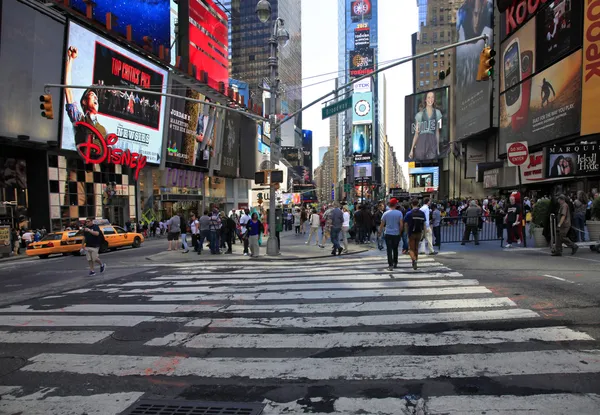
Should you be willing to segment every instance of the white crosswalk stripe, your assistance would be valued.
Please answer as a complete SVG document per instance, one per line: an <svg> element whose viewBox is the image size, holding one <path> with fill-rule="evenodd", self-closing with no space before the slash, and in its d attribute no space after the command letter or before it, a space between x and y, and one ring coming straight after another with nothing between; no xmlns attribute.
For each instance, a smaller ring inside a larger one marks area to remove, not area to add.
<svg viewBox="0 0 600 415"><path fill-rule="evenodd" d="M329 384L352 382L356 391L347 397L340 386L327 396L314 392L300 400L278 400L257 395L254 400L265 403L265 415L301 413L330 414L422 414L600 413L600 395L592 393L528 394L515 396L504 393L472 396L456 395L365 397L359 390L370 390L383 382L421 382L484 378L518 379L522 377L573 376L595 376L600 374L600 347L588 333L542 320L536 311L519 307L511 298L495 296L490 289L438 263L433 257L424 258L418 271L412 271L408 258L402 256L399 269L389 273L378 259L347 256L330 260L310 260L293 264L283 261L232 263L221 261L205 266L190 264L162 268L133 280L114 281L0 309L0 346L15 349L24 344L33 351L14 373L37 380L40 386L59 374L77 384L81 379L108 379L121 387L117 392L83 388L65 392L54 386L27 391L23 386L0 386L0 413L56 414L73 413L119 413L145 394L129 384L129 379L195 379L196 384L234 379L239 386L249 382L274 382L281 388L307 381Z"/></svg>

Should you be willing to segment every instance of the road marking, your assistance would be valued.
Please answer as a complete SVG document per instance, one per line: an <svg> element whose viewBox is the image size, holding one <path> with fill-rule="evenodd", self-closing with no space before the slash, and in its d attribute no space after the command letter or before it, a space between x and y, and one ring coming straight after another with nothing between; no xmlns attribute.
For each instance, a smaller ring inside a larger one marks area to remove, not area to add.
<svg viewBox="0 0 600 415"><path fill-rule="evenodd" d="M563 278L550 275L546 274L545 274L542 276L549 278L555 279L561 281L569 283L574 283L573 281L569 281L569 280Z"/></svg>
<svg viewBox="0 0 600 415"><path fill-rule="evenodd" d="M110 336L114 332L110 331L10 331L0 331L0 343L30 343L53 344L94 344Z"/></svg>
<svg viewBox="0 0 600 415"><path fill-rule="evenodd" d="M495 396L451 396L433 397L427 400L427 414L433 415L453 413L468 414L489 414L494 415L507 414L537 413L547 415L580 414L589 414L598 413L600 406L600 395L596 394L540 394L542 395L520 396L509 395Z"/></svg>
<svg viewBox="0 0 600 415"><path fill-rule="evenodd" d="M51 393L55 392L56 388L41 388L40 390L30 394L21 396L16 394L12 394L2 395L0 402L0 413L14 414L19 413L31 415L86 414L115 414L120 413L130 406L144 394L143 392L112 393L83 396L47 396ZM17 392L22 389L18 388Z"/></svg>
<svg viewBox="0 0 600 415"><path fill-rule="evenodd" d="M227 307L224 305L189 305L167 304L78 304L69 306L57 306L51 309L47 308L41 310L33 309L28 305L17 305L8 307L0 310L0 313L32 313L34 314L47 313L130 313L145 312L157 314L174 313L204 312L216 312Z"/></svg>
<svg viewBox="0 0 600 415"><path fill-rule="evenodd" d="M411 296L435 296L452 295L475 294L491 294L490 290L484 287L478 286L472 287L411 288L403 289L365 290L358 291L356 290L342 291L303 291L274 293L208 294L172 294L168 293L164 294L124 294L117 296L120 298L143 297L149 301L179 302L184 301L197 301L201 300L210 301L260 301L264 300L275 301L303 301L309 299L330 299L388 297Z"/></svg>
<svg viewBox="0 0 600 415"><path fill-rule="evenodd" d="M346 347L383 347L406 346L423 346L427 347L472 344L525 343L529 341L555 342L560 341L593 341L594 339L585 333L574 331L566 327L545 327L543 328L531 328L508 331L451 331L429 334L417 334L406 332L383 333L379 332L355 332L323 334L244 334L222 333L205 333L199 334L187 332L176 332L161 338L156 338L144 344L150 346L161 346L211 349L220 348L296 349L301 348L308 348L325 349Z"/></svg>
<svg viewBox="0 0 600 415"><path fill-rule="evenodd" d="M575 374L600 372L600 350L543 350L500 353L485 353L430 356L412 355L344 357L340 358L209 358L181 357L168 365L159 364L165 357L155 356L42 353L30 359L29 363L19 370L26 372L56 373L60 372L106 376L200 376L209 378L292 379L328 380L333 379L358 380L398 379L419 380L442 377L455 378L514 376L552 374Z"/></svg>
<svg viewBox="0 0 600 415"><path fill-rule="evenodd" d="M479 285L478 280L472 279L442 280L418 280L414 281L400 280L388 280L384 281L376 282L364 282L312 283L314 282L292 284L272 285L237 286L233 285L217 286L195 286L189 283L189 286L181 287L167 286L141 289L113 288L94 288L88 289L92 292L121 293L136 294L159 293L181 293L208 292L212 294L225 293L234 293L284 292L292 290L296 291L313 289L316 290L357 290L380 289L405 287L408 288L459 286L475 286Z"/></svg>
<svg viewBox="0 0 600 415"><path fill-rule="evenodd" d="M592 262L600 263L600 260L598 260L587 258L577 257L567 256L565 257L574 260L582 260Z"/></svg>
<svg viewBox="0 0 600 415"><path fill-rule="evenodd" d="M401 314L383 315L344 317L337 316L311 317L248 318L214 319L208 320L211 328L258 328L262 329L273 328L312 328L335 327L380 326L438 323L448 323L457 322L502 320L534 318L540 317L536 312L524 309L511 309L507 310L470 311L412 314ZM189 322L185 327L207 327L207 319L200 319Z"/></svg>
<svg viewBox="0 0 600 415"><path fill-rule="evenodd" d="M44 327L72 327L79 326L83 327L88 326L103 326L132 327L142 322L152 320L153 316L119 315L87 316L55 315L39 315L0 315L0 326Z"/></svg>

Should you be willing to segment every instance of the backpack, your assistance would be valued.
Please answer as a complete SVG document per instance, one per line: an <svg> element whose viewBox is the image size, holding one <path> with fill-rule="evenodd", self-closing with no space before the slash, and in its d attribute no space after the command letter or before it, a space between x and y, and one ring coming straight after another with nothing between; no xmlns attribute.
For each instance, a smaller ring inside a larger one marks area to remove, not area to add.
<svg viewBox="0 0 600 415"><path fill-rule="evenodd" d="M411 234L415 234L422 233L424 229L425 225L425 213L422 211L418 209L413 209L412 214L411 212L412 220L412 225Z"/></svg>

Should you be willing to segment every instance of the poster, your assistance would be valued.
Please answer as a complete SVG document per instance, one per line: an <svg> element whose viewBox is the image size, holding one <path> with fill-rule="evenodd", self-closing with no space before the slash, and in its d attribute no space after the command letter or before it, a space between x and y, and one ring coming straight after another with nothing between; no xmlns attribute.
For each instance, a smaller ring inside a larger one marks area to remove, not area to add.
<svg viewBox="0 0 600 415"><path fill-rule="evenodd" d="M583 77L581 119L581 136L600 133L600 119L597 108L600 94L600 52L600 39L598 36L598 27L600 20L600 16L599 12L593 13L593 9L599 4L596 2L585 2L585 10L583 54Z"/></svg>
<svg viewBox="0 0 600 415"><path fill-rule="evenodd" d="M352 127L353 152L361 154L366 153L373 153L372 144L372 124L359 124Z"/></svg>
<svg viewBox="0 0 600 415"><path fill-rule="evenodd" d="M350 51L349 61L349 65L350 69L349 72L351 77L358 77L374 72L374 48L365 48L363 49Z"/></svg>
<svg viewBox="0 0 600 415"><path fill-rule="evenodd" d="M225 117L225 122L222 147L221 167L219 173L220 176L233 178L238 177L239 153L239 138L241 118L240 114L233 112L228 112Z"/></svg>
<svg viewBox="0 0 600 415"><path fill-rule="evenodd" d="M511 93L514 98L509 98L509 102L515 102L519 97L523 89L529 91L528 87L513 88L536 72L536 19L532 19L503 43L500 49L500 93L512 88Z"/></svg>
<svg viewBox="0 0 600 415"><path fill-rule="evenodd" d="M430 161L445 157L449 151L448 91L447 87L407 96L405 100L405 149L406 161Z"/></svg>
<svg viewBox="0 0 600 415"><path fill-rule="evenodd" d="M166 140L167 150L166 161L191 166L207 167L214 141L216 128L215 119L216 109L199 103L171 98L168 110L168 123ZM208 100L197 91L171 78L171 94L185 94L186 97L198 100Z"/></svg>
<svg viewBox="0 0 600 415"><path fill-rule="evenodd" d="M456 100L457 104L456 115L456 139L459 140L490 128L491 118L490 114L491 108L491 82L480 82L476 80L478 70L480 54L485 45L484 39L480 41L456 47ZM494 5L492 0L473 1L469 0L462 0L462 4L457 12L457 29L459 42L485 34L489 36L489 45L493 47L493 11Z"/></svg>
<svg viewBox="0 0 600 415"><path fill-rule="evenodd" d="M352 120L353 124L373 124L373 94L370 92L362 93L358 93L354 92L352 96L353 106L353 115Z"/></svg>
<svg viewBox="0 0 600 415"><path fill-rule="evenodd" d="M80 121L92 125L105 137L110 133L116 134L118 141L111 147L138 153L146 157L148 163L159 164L162 152L164 117L164 98L143 93L149 89L166 92L167 71L70 21L65 70L65 84L70 85L92 85L115 86L115 89L65 89L65 111L63 120L61 148L67 150L77 150L77 145L86 142L89 132L83 127L74 125ZM119 87L135 89L136 93L119 90Z"/></svg>
<svg viewBox="0 0 600 415"><path fill-rule="evenodd" d="M555 178L570 177L588 175L596 175L600 173L600 166L598 157L600 153L598 144L582 144L560 145L552 146L546 148L546 165L548 178Z"/></svg>
<svg viewBox="0 0 600 415"><path fill-rule="evenodd" d="M581 91L581 75L582 55L580 50L531 78L525 82L530 83L529 93L522 83L506 90L500 97L500 118L499 149L505 149L507 143L518 141L528 141L529 145L533 146L562 137L578 133L580 129Z"/></svg>

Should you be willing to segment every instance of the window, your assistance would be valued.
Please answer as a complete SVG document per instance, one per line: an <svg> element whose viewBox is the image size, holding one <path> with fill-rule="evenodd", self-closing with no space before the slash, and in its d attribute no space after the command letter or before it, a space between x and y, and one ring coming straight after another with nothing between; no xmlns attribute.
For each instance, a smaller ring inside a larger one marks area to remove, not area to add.
<svg viewBox="0 0 600 415"><path fill-rule="evenodd" d="M441 62L441 66L442 68L445 67L445 63L443 59Z"/></svg>
<svg viewBox="0 0 600 415"><path fill-rule="evenodd" d="M116 233L113 227L108 226L103 228L102 227L102 231L105 236L108 235L112 235L116 234Z"/></svg>
<svg viewBox="0 0 600 415"><path fill-rule="evenodd" d="M423 41L427 40L427 33L423 33L422 36L422 40L425 40Z"/></svg>
<svg viewBox="0 0 600 415"><path fill-rule="evenodd" d="M114 226L114 228L118 234L123 234L127 233L124 229L120 227Z"/></svg>
<svg viewBox="0 0 600 415"><path fill-rule="evenodd" d="M424 81L420 81L419 84L422 88L424 85Z"/></svg>
<svg viewBox="0 0 600 415"><path fill-rule="evenodd" d="M433 61L433 67L436 68L438 67L438 62L437 61Z"/></svg>
<svg viewBox="0 0 600 415"><path fill-rule="evenodd" d="M428 77L430 77L430 73L428 70L426 73L427 78Z"/></svg>
<svg viewBox="0 0 600 415"><path fill-rule="evenodd" d="M433 83L434 87L437 87L438 85L438 80L434 80Z"/></svg>
<svg viewBox="0 0 600 415"><path fill-rule="evenodd" d="M423 70L424 69L424 65L422 62L420 65L420 69Z"/></svg>
<svg viewBox="0 0 600 415"><path fill-rule="evenodd" d="M437 32L434 32L433 35L433 41L436 42L437 40Z"/></svg>
<svg viewBox="0 0 600 415"><path fill-rule="evenodd" d="M428 80L426 80L425 83L425 85L428 85L426 86L430 85L430 81Z"/></svg>
<svg viewBox="0 0 600 415"><path fill-rule="evenodd" d="M438 71L436 70L434 70L433 73L434 76L438 76Z"/></svg>
<svg viewBox="0 0 600 415"><path fill-rule="evenodd" d="M425 66L428 71L430 67L430 63L428 62L426 62Z"/></svg>
<svg viewBox="0 0 600 415"><path fill-rule="evenodd" d="M443 39L444 37L444 33L442 30L440 33L440 38ZM444 52L441 52L441 56L444 56Z"/></svg>

